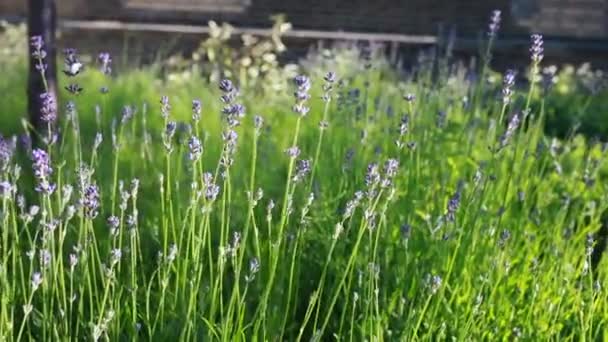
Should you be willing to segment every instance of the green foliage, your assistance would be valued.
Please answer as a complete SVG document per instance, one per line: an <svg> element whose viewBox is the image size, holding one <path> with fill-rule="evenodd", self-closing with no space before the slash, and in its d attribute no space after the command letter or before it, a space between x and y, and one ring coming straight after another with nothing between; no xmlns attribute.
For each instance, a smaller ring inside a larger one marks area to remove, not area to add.
<svg viewBox="0 0 608 342"><path fill-rule="evenodd" d="M545 100L548 116L547 129L548 133L562 137L572 133L573 129L591 138L599 138L603 141L608 141L608 122L607 118L608 108L608 77L600 70L592 70L590 64L584 64L577 68L567 65L561 69L554 80L554 90L546 95Z"/></svg>
<svg viewBox="0 0 608 342"><path fill-rule="evenodd" d="M235 40L234 27L226 23L219 25L211 20L208 25L210 32L209 37L200 43L199 47L193 52L191 58L186 59L179 55L170 57L164 64L167 70L169 79L185 83L189 82L192 75L203 74L211 83L216 83L223 78L230 78L235 80L243 87L247 87L262 93L273 93L286 90L287 85L285 81L286 77L294 76L297 66L293 65L280 66L278 58L287 49L281 40L283 34L291 29L291 25L285 21L282 15L273 16L273 24L270 35L266 37L259 37L249 34L240 34L240 43L237 49L232 42Z"/></svg>

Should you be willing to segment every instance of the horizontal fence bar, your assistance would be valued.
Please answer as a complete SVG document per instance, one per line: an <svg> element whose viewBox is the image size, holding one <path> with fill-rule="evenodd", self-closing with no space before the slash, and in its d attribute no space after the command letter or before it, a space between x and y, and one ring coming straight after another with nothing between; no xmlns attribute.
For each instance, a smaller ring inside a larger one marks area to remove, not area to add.
<svg viewBox="0 0 608 342"><path fill-rule="evenodd" d="M296 39L321 40L364 41L386 42L396 44L411 44L426 45L445 44L447 40L441 40L438 36L430 35L412 35L389 33L374 33L293 29L283 33L283 37ZM104 20L79 20L61 19L58 24L59 28L66 30L99 30L145 32L177 33L184 34L209 34L210 30L208 26L196 25L162 24ZM545 48L549 54L553 50L583 50L601 52L608 52L608 39L594 38L580 38L549 36L545 36ZM506 50L525 47L531 42L527 36L521 34L513 37L503 37L496 41L494 47L498 50ZM469 36L455 38L454 45L457 50L473 50L479 47L480 40ZM267 29L240 27L233 27L233 33L238 34L250 34L260 36L268 36L272 34L272 29ZM12 23L24 22L25 18L18 16L0 16L0 20L6 20Z"/></svg>
<svg viewBox="0 0 608 342"><path fill-rule="evenodd" d="M209 34L210 29L206 26L167 24L140 23L116 21L86 20L60 20L59 27L63 29L96 30L110 30L152 32L180 33L187 34ZM344 32L338 31L303 30L291 30L282 34L283 37L291 38L329 40L364 41L393 42L407 44L435 44L439 41L436 36L426 35L411 35L383 33ZM273 33L271 29L244 28L234 27L233 32L236 34L248 34L262 36L269 36Z"/></svg>

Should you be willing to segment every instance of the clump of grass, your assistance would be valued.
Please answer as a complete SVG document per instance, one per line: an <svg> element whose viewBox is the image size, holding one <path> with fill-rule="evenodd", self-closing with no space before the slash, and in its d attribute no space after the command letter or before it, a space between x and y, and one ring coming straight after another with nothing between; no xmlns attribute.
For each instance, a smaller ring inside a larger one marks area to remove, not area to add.
<svg viewBox="0 0 608 342"><path fill-rule="evenodd" d="M101 55L101 72L72 73L61 106L48 102L45 111L50 134L31 147L27 125L22 137L0 139L0 299L0 332L6 339L59 340L70 338L102 340L245 340L256 339L303 340L346 339L350 340L471 339L603 339L607 317L606 276L597 252L605 237L600 234L606 208L605 147L576 135L562 141L544 136L544 99L539 82L542 59L542 37L534 36L528 87L522 90L514 72L506 73L502 87L468 80L465 68L421 66L399 81L385 63L366 54L338 63L355 50L309 65L308 74L293 78L292 93L251 96L228 78L215 85L196 78L191 85L157 87L151 72L136 71L127 78L110 76L109 55ZM65 60L69 71L80 60L72 49ZM498 23L493 14L490 42L495 38Z"/></svg>

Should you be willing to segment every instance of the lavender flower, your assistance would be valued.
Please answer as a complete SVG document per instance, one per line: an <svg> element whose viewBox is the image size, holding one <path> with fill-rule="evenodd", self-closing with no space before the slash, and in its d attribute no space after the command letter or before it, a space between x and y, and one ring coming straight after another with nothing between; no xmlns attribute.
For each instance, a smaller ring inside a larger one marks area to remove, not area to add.
<svg viewBox="0 0 608 342"><path fill-rule="evenodd" d="M515 83L515 79L516 73L514 70L507 70L504 76L503 81L502 95L503 99L503 104L506 105L510 104L513 93L512 89Z"/></svg>
<svg viewBox="0 0 608 342"><path fill-rule="evenodd" d="M130 120L132 119L134 114L134 110L132 106L128 105L124 105L121 112L121 124L125 124Z"/></svg>
<svg viewBox="0 0 608 342"><path fill-rule="evenodd" d="M76 106L74 102L70 100L66 103L65 110L65 117L68 122L71 122L74 126L74 130L78 131L79 129L76 118L77 118L76 114L77 114L76 110Z"/></svg>
<svg viewBox="0 0 608 342"><path fill-rule="evenodd" d="M65 220L66 222L71 220L76 212L76 209L74 205L68 205L66 209L65 210Z"/></svg>
<svg viewBox="0 0 608 342"><path fill-rule="evenodd" d="M336 81L337 76L335 72L331 71L328 71L324 77L324 79L327 83L332 84Z"/></svg>
<svg viewBox="0 0 608 342"><path fill-rule="evenodd" d="M203 174L203 179L202 181L203 185L203 189L205 196L206 200L212 202L216 199L218 195L220 190L219 186L217 186L214 182L213 177L214 176L210 173L207 172Z"/></svg>
<svg viewBox="0 0 608 342"><path fill-rule="evenodd" d="M72 272L78 263L78 257L76 254L72 253L71 253L69 255L69 264Z"/></svg>
<svg viewBox="0 0 608 342"><path fill-rule="evenodd" d="M83 208L85 217L89 219L94 219L98 215L98 211L100 204L99 202L100 198L98 186L94 184L90 184L85 187L83 195L81 200L81 204Z"/></svg>
<svg viewBox="0 0 608 342"><path fill-rule="evenodd" d="M254 258L250 261L249 266L250 273L254 274L258 272L260 268L260 266L259 262L257 258Z"/></svg>
<svg viewBox="0 0 608 342"><path fill-rule="evenodd" d="M398 160L394 159L391 158L386 161L384 167L384 177L381 182L381 187L385 188L389 187L392 183L392 179L396 176L399 166L399 164Z"/></svg>
<svg viewBox="0 0 608 342"><path fill-rule="evenodd" d="M35 67L43 76L48 66L44 62L45 57L46 59L47 54L43 47L45 46L41 35L37 35L30 38L30 45L32 48L32 56L36 61Z"/></svg>
<svg viewBox="0 0 608 342"><path fill-rule="evenodd" d="M536 65L540 63L544 57L543 36L539 34L532 34L531 37L532 42L530 50L532 62Z"/></svg>
<svg viewBox="0 0 608 342"><path fill-rule="evenodd" d="M162 96L160 101L161 105L161 117L166 120L168 119L171 109L171 104L170 106L169 98L166 96Z"/></svg>
<svg viewBox="0 0 608 342"><path fill-rule="evenodd" d="M42 275L40 272L36 272L34 273L33 273L31 281L32 291L36 291L42 283L43 281Z"/></svg>
<svg viewBox="0 0 608 342"><path fill-rule="evenodd" d="M490 38L494 38L499 29L501 20L501 11L499 10L494 10L490 19L490 22L488 28L488 35Z"/></svg>
<svg viewBox="0 0 608 342"><path fill-rule="evenodd" d="M5 139L0 134L0 173L1 173L7 170L10 162L12 160L16 146L16 139Z"/></svg>
<svg viewBox="0 0 608 342"><path fill-rule="evenodd" d="M139 189L140 181L138 178L133 178L131 182L131 192L130 194L132 198L137 198L138 193Z"/></svg>
<svg viewBox="0 0 608 342"><path fill-rule="evenodd" d="M80 94L83 90L83 89L80 85L75 83L72 83L68 85L63 88L73 95L80 95Z"/></svg>
<svg viewBox="0 0 608 342"><path fill-rule="evenodd" d="M296 86L296 90L294 94L296 101L295 105L293 107L293 111L297 114L301 116L305 116L308 112L311 109L305 105L310 96L309 92L311 87L311 81L307 76L303 75L298 75L294 78L294 82Z"/></svg>
<svg viewBox="0 0 608 342"><path fill-rule="evenodd" d="M264 121L263 117L259 115L255 115L254 118L254 126L257 132L258 130L258 133L261 129L264 123Z"/></svg>
<svg viewBox="0 0 608 342"><path fill-rule="evenodd" d="M108 75L111 73L111 64L112 60L110 54L106 52L100 52L98 56L98 60L100 64L100 70L103 74Z"/></svg>
<svg viewBox="0 0 608 342"><path fill-rule="evenodd" d="M245 280L247 283L252 282L255 278L255 276L258 272L260 267L259 260L256 258L252 258L249 263L249 274L245 276Z"/></svg>
<svg viewBox="0 0 608 342"><path fill-rule="evenodd" d="M379 168L377 163L369 163L367 167L367 171L365 177L365 183L368 188L372 187L380 181L380 177Z"/></svg>
<svg viewBox="0 0 608 342"><path fill-rule="evenodd" d="M324 92L323 99L326 102L331 100L331 93L333 89L333 85L336 80L336 75L334 72L330 71L324 77L325 83L323 87Z"/></svg>
<svg viewBox="0 0 608 342"><path fill-rule="evenodd" d="M230 129L222 133L223 143L224 141L223 147L223 151L220 163L224 168L230 167L233 163L233 156L235 152L238 141L238 134L234 130Z"/></svg>
<svg viewBox="0 0 608 342"><path fill-rule="evenodd" d="M176 244L171 244L169 248L169 251L166 259L168 263L171 263L176 259L178 251L177 246Z"/></svg>
<svg viewBox="0 0 608 342"><path fill-rule="evenodd" d="M294 77L294 82L296 86L298 91L307 92L310 90L311 86L311 82L309 78L307 76L303 75L298 75Z"/></svg>
<svg viewBox="0 0 608 342"><path fill-rule="evenodd" d="M58 219L53 219L49 221L44 223L43 225L46 233L52 234L56 229L59 226L60 222Z"/></svg>
<svg viewBox="0 0 608 342"><path fill-rule="evenodd" d="M120 223L120 221L118 217L113 215L109 217L108 216L107 223L108 225L110 230L110 234L111 236L115 236L118 234L118 230Z"/></svg>
<svg viewBox="0 0 608 342"><path fill-rule="evenodd" d="M96 150L97 150L103 141L103 136L101 132L97 132L94 140L93 149Z"/></svg>
<svg viewBox="0 0 608 342"><path fill-rule="evenodd" d="M222 109L222 112L226 117L229 127L235 127L239 125L240 123L238 119L243 118L245 115L245 108L243 105L239 104L229 104Z"/></svg>
<svg viewBox="0 0 608 342"><path fill-rule="evenodd" d="M448 222L452 222L455 221L455 216L458 209L460 205L461 197L461 187L460 184L457 190L453 195L448 202L446 213L446 218Z"/></svg>
<svg viewBox="0 0 608 342"><path fill-rule="evenodd" d="M294 159L298 157L300 153L300 150L298 146L293 146L286 149L285 152L290 158L294 158Z"/></svg>
<svg viewBox="0 0 608 342"><path fill-rule="evenodd" d="M231 242L231 246L230 247L233 252L233 253L237 251L241 243L241 233L237 231L236 230L233 234L233 238Z"/></svg>
<svg viewBox="0 0 608 342"><path fill-rule="evenodd" d="M348 201L345 208L343 215L343 219L347 219L347 218L351 217L354 212L355 209L359 206L361 201L364 196L363 192L362 191L358 191L354 193L354 198Z"/></svg>
<svg viewBox="0 0 608 342"><path fill-rule="evenodd" d="M132 233L136 227L138 223L137 210L134 210L134 214L130 214L126 216L126 224L129 229L130 229Z"/></svg>
<svg viewBox="0 0 608 342"><path fill-rule="evenodd" d="M400 121L399 128L398 126L399 135L398 139L395 142L396 146L400 149L404 147L403 140L402 142L404 136L408 133L409 129L409 124L410 118L408 114L404 114L406 115L403 115Z"/></svg>
<svg viewBox="0 0 608 342"><path fill-rule="evenodd" d="M272 217L272 212L275 206L275 203L273 199L270 199L268 202L266 209L267 211L267 221L271 221Z"/></svg>
<svg viewBox="0 0 608 342"><path fill-rule="evenodd" d="M224 115L228 125L230 128L238 126L240 123L240 119L245 116L245 107L241 104L235 103L235 101L238 96L238 89L234 86L230 80L226 79L220 81L219 88L223 93L221 97L221 101L226 104L222 110L222 114Z"/></svg>
<svg viewBox="0 0 608 342"><path fill-rule="evenodd" d="M189 158L191 161L195 161L199 159L202 153L202 148L200 140L197 137L193 136L189 139L188 143L189 151Z"/></svg>
<svg viewBox="0 0 608 342"><path fill-rule="evenodd" d="M64 57L65 55L64 61L65 67L63 71L67 76L72 77L77 76L81 71L84 65L80 61L76 50L72 48L64 49Z"/></svg>
<svg viewBox="0 0 608 342"><path fill-rule="evenodd" d="M38 192L48 195L52 194L54 191L56 186L48 181L52 174L53 170L50 164L50 159L48 155L44 150L39 149L35 149L32 151L33 167L34 175L37 181L37 184L35 190Z"/></svg>
<svg viewBox="0 0 608 342"><path fill-rule="evenodd" d="M118 248L114 248L116 249L112 249L110 253L111 253L111 264L112 266L119 262L122 256L122 251Z"/></svg>
<svg viewBox="0 0 608 342"><path fill-rule="evenodd" d="M391 158L386 161L384 168L384 173L387 178L393 178L396 174L398 170L399 166L399 161L395 159Z"/></svg>
<svg viewBox="0 0 608 342"><path fill-rule="evenodd" d="M0 181L0 198L10 198L10 197L13 192L13 187L11 183L7 181Z"/></svg>
<svg viewBox="0 0 608 342"><path fill-rule="evenodd" d="M296 172L295 176L293 177L293 181L297 183L299 182L306 177L306 175L310 173L311 169L311 161L308 159L302 159L304 160L299 160L297 161L295 170Z"/></svg>
<svg viewBox="0 0 608 342"><path fill-rule="evenodd" d="M167 143L171 144L170 143L170 142L174 136L177 128L177 126L176 122L172 121L171 121L167 123L165 129L165 136L167 140Z"/></svg>
<svg viewBox="0 0 608 342"><path fill-rule="evenodd" d="M44 43L41 35L36 35L31 37L30 38L30 44L34 51L34 53L39 53L40 51L44 51L43 49ZM39 56L40 55L36 55L33 57L39 57ZM43 59L46 55L42 56L40 56Z"/></svg>
<svg viewBox="0 0 608 342"><path fill-rule="evenodd" d="M230 93L234 91L235 90L232 82L228 79L222 79L219 84L219 88L222 92L226 93Z"/></svg>
<svg viewBox="0 0 608 342"><path fill-rule="evenodd" d="M202 109L202 104L200 100L196 99L192 101L192 119L194 122L198 122L200 120Z"/></svg>
<svg viewBox="0 0 608 342"><path fill-rule="evenodd" d="M437 275L433 275L431 278L430 283L431 292L432 294L436 294L440 288L442 284L442 280L441 276Z"/></svg>
<svg viewBox="0 0 608 342"><path fill-rule="evenodd" d="M47 92L43 92L45 93L40 94L41 106L41 112L42 116L41 118L43 122L51 123L55 121L57 117L57 108L54 94Z"/></svg>
<svg viewBox="0 0 608 342"><path fill-rule="evenodd" d="M520 122L520 118L518 113L515 113L511 118L509 122L506 130L500 138L499 145L499 149L503 148L508 144L518 127Z"/></svg>

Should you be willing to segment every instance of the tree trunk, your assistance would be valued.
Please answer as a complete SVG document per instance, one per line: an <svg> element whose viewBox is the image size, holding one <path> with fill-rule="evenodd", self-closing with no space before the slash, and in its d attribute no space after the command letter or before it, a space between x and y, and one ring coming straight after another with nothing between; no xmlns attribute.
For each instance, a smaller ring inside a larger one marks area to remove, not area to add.
<svg viewBox="0 0 608 342"><path fill-rule="evenodd" d="M43 48L47 54L45 62L48 66L45 73L48 89L45 88L41 74L35 67L36 62L32 56L33 49L30 44L30 62L28 82L28 109L30 121L40 136L48 136L46 131L47 125L42 120L42 115L41 110L42 106L40 94L47 92L53 96L56 104L57 85L56 78L56 52L55 43L56 11L55 0L29 0L28 33L30 37L38 35L42 37L44 44ZM31 137L36 139L36 134Z"/></svg>

